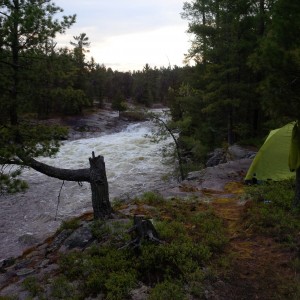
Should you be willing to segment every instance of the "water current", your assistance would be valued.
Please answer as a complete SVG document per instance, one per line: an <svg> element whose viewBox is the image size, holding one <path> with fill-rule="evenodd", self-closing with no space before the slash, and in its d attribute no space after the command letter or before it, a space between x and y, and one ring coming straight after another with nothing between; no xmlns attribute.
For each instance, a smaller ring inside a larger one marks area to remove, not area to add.
<svg viewBox="0 0 300 300"><path fill-rule="evenodd" d="M115 198L124 198L157 188L164 184L162 176L170 172L170 168L162 163L161 149L163 144L171 141L166 141L158 144L152 143L145 135L151 133L151 122L143 122L129 125L121 132L103 135L99 137L66 141L62 145L58 154L53 158L39 158L39 160L53 166L74 169L90 167L88 159L93 151L98 155L104 156L111 200ZM36 243L40 242L48 236L56 231L63 220L92 210L91 196L89 184L85 183L81 186L75 182L65 182L62 187L62 181L48 177L33 170L25 170L23 174L30 186L26 192L14 195L0 197L0 260L6 258L22 254L23 250ZM59 190L61 189L57 218L55 219Z"/></svg>

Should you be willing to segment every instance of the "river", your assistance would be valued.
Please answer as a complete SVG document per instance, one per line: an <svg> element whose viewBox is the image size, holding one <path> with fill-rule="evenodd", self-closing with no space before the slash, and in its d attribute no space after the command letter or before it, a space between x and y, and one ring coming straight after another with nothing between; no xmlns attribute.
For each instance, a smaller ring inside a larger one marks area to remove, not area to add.
<svg viewBox="0 0 300 300"><path fill-rule="evenodd" d="M39 158L39 160L53 166L74 169L89 167L89 159L93 150L96 155L103 155L105 162L110 194L110 199L131 197L159 187L165 184L162 177L171 171L171 167L163 164L160 150L165 142L169 144L169 140L157 144L152 142L144 136L151 133L152 122L142 122L129 125L120 132L103 135L99 137L74 140L63 142L59 152L54 158ZM0 196L0 260L13 256L19 256L26 248L42 241L48 236L54 233L60 225L62 221L92 210L91 196L89 184L85 183L81 186L77 183L66 181L62 187L62 181L48 177L33 170L25 170L23 174L30 186L26 192L13 195ZM55 218L60 188L61 190L57 218Z"/></svg>

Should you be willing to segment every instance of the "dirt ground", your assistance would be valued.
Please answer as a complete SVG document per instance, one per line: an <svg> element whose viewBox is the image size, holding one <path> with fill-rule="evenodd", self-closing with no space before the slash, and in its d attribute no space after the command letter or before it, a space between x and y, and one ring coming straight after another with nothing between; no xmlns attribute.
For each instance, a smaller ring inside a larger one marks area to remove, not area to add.
<svg viewBox="0 0 300 300"><path fill-rule="evenodd" d="M221 289L215 291L220 299L284 299L280 296L276 297L276 292L281 289L281 282L282 278L292 278L293 276L289 267L289 262L291 258L291 254L289 250L285 249L273 239L255 234L244 228L243 223L244 212L247 207L248 203L241 204L240 195L242 188L239 183L232 183L227 186L226 195L228 192L228 187L233 196L217 197L212 201L212 205L216 214L223 219L228 231L229 245L227 251L232 256L233 262L232 268L226 276L226 285Z"/></svg>
<svg viewBox="0 0 300 300"><path fill-rule="evenodd" d="M289 294L288 287L284 286L282 279L288 280L292 281L295 274L291 271L290 264L292 253L274 240L252 232L249 228L244 228L244 213L251 202L244 198L244 186L243 179L251 162L251 159L241 159L209 168L191 175L192 180L186 181L179 186L170 190L163 191L163 195L171 197L176 195L186 197L197 196L206 197L211 204L216 214L223 219L226 227L229 241L227 252L232 259L232 265L229 271L220 275L224 284L217 284L212 287L214 293L207 299L222 299L226 300L257 299L298 299L283 295Z"/></svg>
<svg viewBox="0 0 300 300"><path fill-rule="evenodd" d="M240 300L261 299L265 300L276 299L299 299L296 295L292 297L290 287L286 284L290 281L292 286L295 275L291 267L291 261L295 253L279 244L275 239L266 237L257 233L253 233L252 228L245 228L245 213L251 204L250 200L245 198L244 190L245 186L244 182L244 178L249 167L252 161L251 159L240 159L208 168L197 172L190 173L188 179L178 185L159 191L165 198L171 199L177 197L188 200L197 198L210 204L216 215L222 219L226 228L229 243L225 253L230 260L230 267L221 271L218 282L213 283L205 297L206 299L219 300Z"/></svg>

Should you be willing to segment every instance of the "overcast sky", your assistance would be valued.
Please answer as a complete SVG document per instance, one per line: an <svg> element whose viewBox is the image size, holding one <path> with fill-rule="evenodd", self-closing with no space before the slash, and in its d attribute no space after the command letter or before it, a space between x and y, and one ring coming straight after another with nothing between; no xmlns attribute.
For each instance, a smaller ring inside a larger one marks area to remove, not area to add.
<svg viewBox="0 0 300 300"><path fill-rule="evenodd" d="M77 22L68 30L64 36L59 37L59 41L68 46L73 37L85 32L89 38L91 43L90 49L90 56L93 56L96 62L120 71L139 70L147 63L152 67L158 67L172 65L183 66L184 54L188 52L190 45L189 41L190 37L186 32L188 25L187 21L182 19L180 15L184 0L82 0L53 0L54 3L64 9L64 15L77 14Z"/></svg>

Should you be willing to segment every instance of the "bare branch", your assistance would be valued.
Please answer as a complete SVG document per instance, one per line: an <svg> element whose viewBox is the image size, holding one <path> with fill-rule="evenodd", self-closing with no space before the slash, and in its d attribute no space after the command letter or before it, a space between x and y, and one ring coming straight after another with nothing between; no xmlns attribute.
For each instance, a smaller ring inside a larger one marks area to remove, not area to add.
<svg viewBox="0 0 300 300"><path fill-rule="evenodd" d="M60 201L60 197L62 189L64 185L64 180L60 188L60 190L58 196L57 209L56 207L55 221L57 219L58 209Z"/></svg>
<svg viewBox="0 0 300 300"><path fill-rule="evenodd" d="M89 168L83 169L65 169L53 167L38 161L32 158L22 157L19 158L25 163L23 164L35 170L48 176L56 178L62 180L70 181L83 182L90 182L90 170Z"/></svg>

